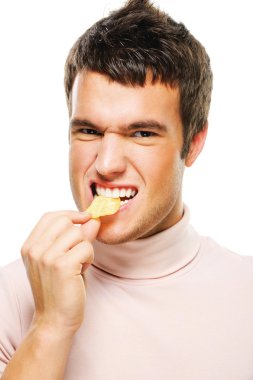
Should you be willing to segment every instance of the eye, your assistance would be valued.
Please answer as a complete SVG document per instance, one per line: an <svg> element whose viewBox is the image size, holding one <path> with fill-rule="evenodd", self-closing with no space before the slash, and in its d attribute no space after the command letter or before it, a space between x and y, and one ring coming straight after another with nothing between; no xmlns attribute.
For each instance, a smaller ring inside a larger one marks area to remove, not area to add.
<svg viewBox="0 0 253 380"><path fill-rule="evenodd" d="M94 129L88 128L83 128L79 130L80 133L88 135L101 135L101 133Z"/></svg>
<svg viewBox="0 0 253 380"><path fill-rule="evenodd" d="M146 131L137 131L134 133L134 137L137 137L146 138L155 136L155 133L154 132Z"/></svg>
<svg viewBox="0 0 253 380"><path fill-rule="evenodd" d="M76 139L82 141L92 141L98 139L100 139L103 134L98 130L96 128L86 127L75 127L77 128L72 128L71 133L71 138Z"/></svg>

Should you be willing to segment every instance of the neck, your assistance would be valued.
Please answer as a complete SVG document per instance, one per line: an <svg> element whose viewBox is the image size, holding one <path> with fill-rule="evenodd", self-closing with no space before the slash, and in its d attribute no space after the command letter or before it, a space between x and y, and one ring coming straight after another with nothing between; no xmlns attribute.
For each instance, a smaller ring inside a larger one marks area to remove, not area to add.
<svg viewBox="0 0 253 380"><path fill-rule="evenodd" d="M178 271L186 266L193 260L197 253L199 248L199 236L189 224L189 220L190 216L187 207L185 207L183 217L173 226L151 236L122 244L112 245L107 245L97 241L94 244L95 257L93 266L111 275L122 278L129 279L145 279L158 278L170 275Z"/></svg>

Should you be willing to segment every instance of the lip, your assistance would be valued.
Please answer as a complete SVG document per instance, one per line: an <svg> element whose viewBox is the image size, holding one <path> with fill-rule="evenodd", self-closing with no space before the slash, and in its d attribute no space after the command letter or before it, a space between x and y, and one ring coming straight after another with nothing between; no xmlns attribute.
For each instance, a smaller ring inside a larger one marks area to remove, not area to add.
<svg viewBox="0 0 253 380"><path fill-rule="evenodd" d="M114 189L115 188L120 188L118 189L126 188L134 190L137 192L138 192L138 188L134 185L130 184L126 184L108 183L100 181L92 180L89 183L90 188L92 188L92 186L96 185L101 187Z"/></svg>

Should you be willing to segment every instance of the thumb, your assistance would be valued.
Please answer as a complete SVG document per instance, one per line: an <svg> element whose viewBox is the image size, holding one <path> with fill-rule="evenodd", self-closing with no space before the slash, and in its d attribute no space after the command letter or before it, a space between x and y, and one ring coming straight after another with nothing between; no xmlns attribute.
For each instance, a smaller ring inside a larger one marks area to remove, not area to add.
<svg viewBox="0 0 253 380"><path fill-rule="evenodd" d="M83 231L84 240L91 242L94 240L95 240L101 225L101 223L100 219L90 219L89 221L81 225L82 233Z"/></svg>

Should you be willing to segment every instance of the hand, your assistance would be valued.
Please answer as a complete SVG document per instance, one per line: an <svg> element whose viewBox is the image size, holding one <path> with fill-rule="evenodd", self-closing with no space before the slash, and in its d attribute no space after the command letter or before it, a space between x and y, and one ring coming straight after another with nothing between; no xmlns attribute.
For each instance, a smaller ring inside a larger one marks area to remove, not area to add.
<svg viewBox="0 0 253 380"><path fill-rule="evenodd" d="M66 333L74 334L81 324L84 318L85 300L85 287L82 275L87 268L93 261L94 255L91 241L95 239L100 226L100 221L91 219L89 214L74 211L51 212L44 215L29 236L22 248L21 252L31 286L35 303L35 311L33 325L48 329L61 334Z"/></svg>

